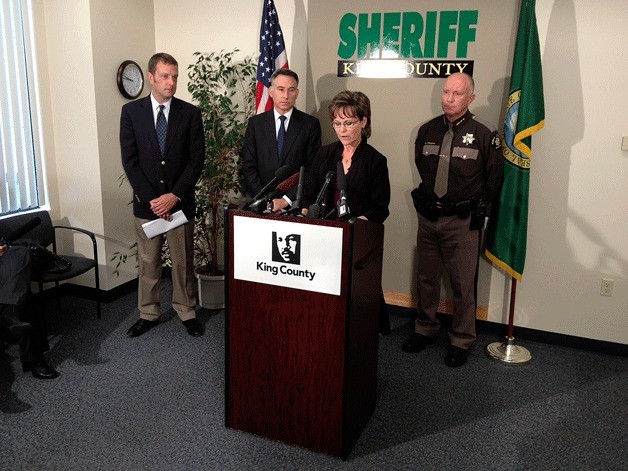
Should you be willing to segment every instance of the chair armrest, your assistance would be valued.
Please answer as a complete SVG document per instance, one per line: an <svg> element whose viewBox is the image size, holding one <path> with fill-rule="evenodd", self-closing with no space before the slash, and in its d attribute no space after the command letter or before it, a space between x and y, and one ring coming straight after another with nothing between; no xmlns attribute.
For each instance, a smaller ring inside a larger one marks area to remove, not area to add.
<svg viewBox="0 0 628 471"><path fill-rule="evenodd" d="M98 260L97 255L97 248L96 239L94 233L90 231L84 229L73 227L68 226L54 225L53 228L56 233L56 229L63 229L80 232L86 235L91 239L93 247L94 255L94 260L96 261ZM53 241L53 252L57 253L56 252L56 236Z"/></svg>

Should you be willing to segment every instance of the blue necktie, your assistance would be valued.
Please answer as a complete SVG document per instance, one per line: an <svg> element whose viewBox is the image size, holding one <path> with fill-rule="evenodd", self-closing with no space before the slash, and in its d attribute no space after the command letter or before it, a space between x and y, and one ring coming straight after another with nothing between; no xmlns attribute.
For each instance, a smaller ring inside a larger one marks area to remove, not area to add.
<svg viewBox="0 0 628 471"><path fill-rule="evenodd" d="M162 157L164 154L165 146L167 131L167 122L165 117L164 112L165 105L159 105L159 111L157 116L156 125L156 132L159 146Z"/></svg>
<svg viewBox="0 0 628 471"><path fill-rule="evenodd" d="M286 116L280 116L279 118L281 122L280 125L277 140L278 158L280 162L281 160L281 155L285 137L286 131L285 126L285 122L287 118Z"/></svg>

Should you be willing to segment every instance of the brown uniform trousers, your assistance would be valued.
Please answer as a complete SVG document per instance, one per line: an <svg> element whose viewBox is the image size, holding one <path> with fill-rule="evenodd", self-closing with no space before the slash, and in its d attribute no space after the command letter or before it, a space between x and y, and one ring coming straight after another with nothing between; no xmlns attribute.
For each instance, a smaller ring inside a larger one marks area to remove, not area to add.
<svg viewBox="0 0 628 471"><path fill-rule="evenodd" d="M441 280L445 270L449 273L453 296L454 308L452 324L449 334L451 345L467 349L473 344L476 338L475 322L476 306L477 277L481 231L469 229L470 217L461 219L457 216L444 216L432 221L419 214L419 226L417 238L418 256L418 305L415 331L428 337L433 337L438 333L441 324L436 315L440 299Z"/></svg>

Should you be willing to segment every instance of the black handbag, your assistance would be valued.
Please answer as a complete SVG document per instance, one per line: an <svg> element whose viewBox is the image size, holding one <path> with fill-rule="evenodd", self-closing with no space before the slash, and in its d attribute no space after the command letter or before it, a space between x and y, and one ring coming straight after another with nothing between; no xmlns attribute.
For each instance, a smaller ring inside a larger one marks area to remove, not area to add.
<svg viewBox="0 0 628 471"><path fill-rule="evenodd" d="M62 273L70 269L72 262L65 257L55 254L39 244L34 242L29 242L28 245L30 251L31 261L31 265L33 272L41 274L48 273Z"/></svg>

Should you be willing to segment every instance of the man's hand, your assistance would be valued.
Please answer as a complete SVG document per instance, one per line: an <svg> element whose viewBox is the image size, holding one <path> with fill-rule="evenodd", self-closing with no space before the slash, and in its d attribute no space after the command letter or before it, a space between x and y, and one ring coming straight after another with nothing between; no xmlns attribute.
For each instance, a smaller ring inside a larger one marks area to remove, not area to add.
<svg viewBox="0 0 628 471"><path fill-rule="evenodd" d="M0 245L0 256L2 256L8 249L8 245Z"/></svg>
<svg viewBox="0 0 628 471"><path fill-rule="evenodd" d="M288 206L288 202L283 198L279 198L277 199L273 199L272 201L273 207L272 205L273 211L273 212L277 213Z"/></svg>
<svg viewBox="0 0 628 471"><path fill-rule="evenodd" d="M173 193L166 193L157 198L150 201L150 207L154 214L163 219L170 221L171 218L170 213L171 209L176 205L179 200Z"/></svg>

